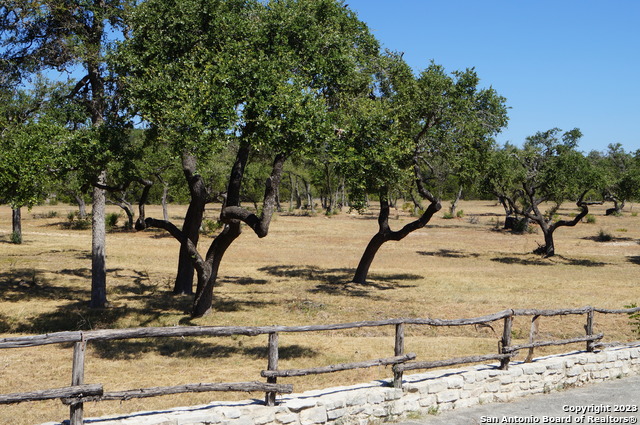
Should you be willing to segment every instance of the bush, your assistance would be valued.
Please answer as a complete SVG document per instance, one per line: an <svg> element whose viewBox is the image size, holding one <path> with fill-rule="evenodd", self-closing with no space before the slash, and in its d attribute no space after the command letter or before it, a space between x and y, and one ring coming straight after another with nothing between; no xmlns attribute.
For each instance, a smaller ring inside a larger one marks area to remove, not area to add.
<svg viewBox="0 0 640 425"><path fill-rule="evenodd" d="M521 218L516 221L516 222L513 228L513 232L518 233L532 233L534 232L534 228L530 224L528 219L526 218Z"/></svg>
<svg viewBox="0 0 640 425"><path fill-rule="evenodd" d="M446 219L452 219L454 218L452 214L450 212L446 212L443 214L443 218Z"/></svg>
<svg viewBox="0 0 640 425"><path fill-rule="evenodd" d="M595 215L591 214L587 214L586 217L586 222L591 224L595 224L596 223L596 219Z"/></svg>
<svg viewBox="0 0 640 425"><path fill-rule="evenodd" d="M456 214L456 217L460 218L464 217L464 211L462 210L458 210Z"/></svg>
<svg viewBox="0 0 640 425"><path fill-rule="evenodd" d="M76 219L78 212L72 211L67 214L68 223L62 223L63 228L75 230L85 230L91 227L91 221L87 219Z"/></svg>
<svg viewBox="0 0 640 425"><path fill-rule="evenodd" d="M222 222L215 220L205 219L202 221L201 228L201 233L205 234L206 235L211 235L221 228L224 224Z"/></svg>
<svg viewBox="0 0 640 425"><path fill-rule="evenodd" d="M91 221L87 219L78 219L69 224L68 228L75 230L85 230L91 228Z"/></svg>
<svg viewBox="0 0 640 425"><path fill-rule="evenodd" d="M113 230L113 228L115 228L120 217L120 213L108 213L105 218L105 222L106 230L109 231Z"/></svg>
<svg viewBox="0 0 640 425"><path fill-rule="evenodd" d="M637 312L633 313L628 313L629 317L629 324L630 324L632 328L634 333L637 333L640 337L640 312ZM624 307L628 309L637 308L637 304L633 303L632 304L624 306Z"/></svg>
<svg viewBox="0 0 640 425"><path fill-rule="evenodd" d="M22 237L20 233L16 232L12 232L10 238L11 243L16 244L22 244Z"/></svg>
<svg viewBox="0 0 640 425"><path fill-rule="evenodd" d="M601 229L595 239L596 241L601 242L607 242L613 240L613 236L609 233L602 229Z"/></svg>

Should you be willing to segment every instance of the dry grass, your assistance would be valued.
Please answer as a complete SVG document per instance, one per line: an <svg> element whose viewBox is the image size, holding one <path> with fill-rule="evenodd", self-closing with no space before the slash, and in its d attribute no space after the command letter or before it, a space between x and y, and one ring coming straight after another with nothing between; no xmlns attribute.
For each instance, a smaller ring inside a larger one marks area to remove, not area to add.
<svg viewBox="0 0 640 425"><path fill-rule="evenodd" d="M246 231L227 252L221 271L222 287L216 289L216 311L207 317L191 321L186 314L191 299L170 295L179 249L176 241L157 230L140 233L113 232L108 235L108 291L112 307L104 311L90 311L86 307L90 289L90 232L61 228L71 206L41 206L23 214L24 244L10 245L10 209L0 208L0 332L4 336L69 330L140 326L205 325L295 325L344 322L401 317L463 318L483 315L509 308L563 308L590 305L616 309L640 300L637 278L640 261L640 221L627 210L623 217L604 217L604 207L592 208L597 222L556 231L556 257L546 260L529 253L543 240L541 234L516 235L494 229L496 221L502 221L501 208L490 201L462 202L465 218L444 220L441 213L426 227L400 242L383 245L372 267L369 285L348 284L364 247L377 228L375 212L362 216L343 213L333 217L286 215L276 217L268 237L261 240ZM266 367L266 336L207 339L136 340L90 345L86 369L86 383L103 383L106 391L185 383L260 380L259 372ZM393 355L393 329L389 327L352 331L281 335L281 368L308 367ZM71 351L70 346L46 346L28 349L0 350L0 394L66 386L70 383ZM501 326L496 324L496 329L409 327L406 348L424 360L496 352ZM259 394L215 394L177 396L126 402L89 404L84 411L90 416L208 402L213 399L263 397ZM20 425L64 419L68 412L58 401L2 406L0 424ZM391 377L390 368L374 369L281 380L295 385L296 391ZM557 338L580 336L583 332L584 317L542 318L541 336ZM607 342L634 339L626 317L596 316L596 331L605 332ZM528 338L528 319L520 318L515 321L514 338ZM411 219L400 210L391 225L397 229ZM594 239L601 229L613 235L612 242L601 243ZM172 205L170 212L178 220L186 208ZM201 247L209 246L210 238L202 238ZM57 211L58 217L46 218L49 211ZM160 215L159 209L151 207L151 214ZM575 210L569 206L563 212L568 215ZM212 209L207 216L216 218Z"/></svg>

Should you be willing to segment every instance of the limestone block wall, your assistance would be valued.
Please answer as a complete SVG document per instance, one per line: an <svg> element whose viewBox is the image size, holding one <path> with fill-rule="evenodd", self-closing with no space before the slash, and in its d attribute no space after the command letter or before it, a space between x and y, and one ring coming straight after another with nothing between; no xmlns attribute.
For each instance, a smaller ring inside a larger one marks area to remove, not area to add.
<svg viewBox="0 0 640 425"><path fill-rule="evenodd" d="M405 376L403 389L392 389L390 381L377 381L363 384L312 391L280 397L276 407L268 407L258 400L250 400L239 402L216 402L206 405L170 409L160 412L142 412L125 416L84 420L87 424L110 425L311 425L320 424L343 425L362 425L402 418L413 412L426 413L467 407L481 403L504 402L528 395L558 391L564 388L640 374L640 344L632 347L610 348L596 353L576 352L539 358L531 363L512 362L508 370L499 370L496 364L435 371ZM60 425L60 423L49 423L43 425Z"/></svg>

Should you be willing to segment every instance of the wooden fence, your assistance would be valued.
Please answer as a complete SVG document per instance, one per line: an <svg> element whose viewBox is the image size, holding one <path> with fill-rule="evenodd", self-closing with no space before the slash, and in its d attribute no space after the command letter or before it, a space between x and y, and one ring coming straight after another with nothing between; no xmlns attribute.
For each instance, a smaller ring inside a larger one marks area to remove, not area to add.
<svg viewBox="0 0 640 425"><path fill-rule="evenodd" d="M586 351L591 352L597 347L608 345L596 343L603 338L603 334L593 334L594 314L631 314L640 312L640 308L613 310L590 307L577 309L547 310L506 310L482 317L449 320L426 318L408 318L326 325L296 326L238 327L189 326L137 328L112 330L74 331L31 336L0 338L0 349L31 347L50 344L74 343L71 386L62 388L0 395L0 404L7 404L50 399L59 399L70 407L70 425L83 425L83 403L89 401L120 400L192 392L225 391L252 391L265 392L265 404L275 406L276 394L293 393L293 386L289 384L277 384L277 378L326 373L384 365L392 365L394 374L393 385L397 388L402 388L403 371L436 368L463 364L480 363L499 360L501 369L507 369L511 358L520 350L528 350L526 361L532 361L534 348L546 346L586 343ZM267 369L260 374L268 382L203 383L129 390L116 392L105 392L101 384L84 384L85 350L90 341L105 341L141 338L201 336L219 337L237 335L254 336L268 334L268 358ZM395 326L394 356L367 361L332 365L306 369L278 369L278 337L280 333L329 331L381 326ZM423 325L437 327L481 325L503 320L503 331L497 353L433 361L414 361L417 355L404 352L405 325ZM585 336L569 339L541 341L536 340L539 318L545 316L561 316L566 315L586 315ZM512 345L512 324L515 316L532 316L529 344Z"/></svg>

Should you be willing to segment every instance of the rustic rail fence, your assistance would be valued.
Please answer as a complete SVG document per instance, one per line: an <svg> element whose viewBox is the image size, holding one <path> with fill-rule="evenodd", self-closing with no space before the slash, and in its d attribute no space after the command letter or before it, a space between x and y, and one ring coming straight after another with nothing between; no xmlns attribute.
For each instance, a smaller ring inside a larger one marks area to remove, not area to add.
<svg viewBox="0 0 640 425"><path fill-rule="evenodd" d="M8 404L42 400L57 399L70 406L70 425L82 425L84 413L83 403L90 401L121 400L191 392L228 391L241 392L264 392L266 405L275 405L277 394L293 393L292 384L277 384L277 378L327 373L385 365L392 365L394 387L402 388L403 372L420 369L424 370L463 364L480 363L499 360L501 369L507 369L511 359L520 350L528 349L527 362L532 361L535 348L542 347L586 343L586 352L592 352L598 347L612 344L596 343L604 337L604 333L594 334L594 314L631 314L640 312L640 307L627 309L614 310L589 307L577 309L543 310L525 309L515 310L511 309L480 317L463 319L406 318L324 325L294 326L236 327L191 326L159 327L60 332L31 336L0 338L0 349L33 347L50 344L74 343L71 383L70 387L0 395L0 404ZM267 382L207 383L138 389L105 393L102 384L84 384L85 351L89 342L146 338L203 336L218 337L238 335L254 336L268 334L268 362L266 370L261 371L261 375ZM395 326L394 356L353 363L337 364L305 369L278 369L279 352L278 345L280 333L329 331L382 326ZM437 327L483 325L503 320L503 332L498 347L498 353L431 361L415 361L415 353L404 353L405 325L423 325ZM585 336L568 339L540 341L536 340L540 317L561 316L565 315L586 315ZM512 345L512 331L513 319L518 316L532 316L529 344Z"/></svg>

